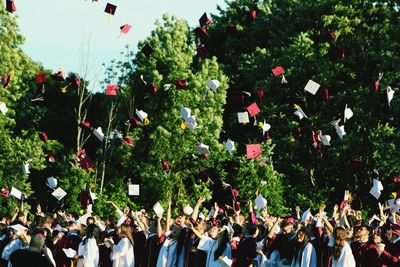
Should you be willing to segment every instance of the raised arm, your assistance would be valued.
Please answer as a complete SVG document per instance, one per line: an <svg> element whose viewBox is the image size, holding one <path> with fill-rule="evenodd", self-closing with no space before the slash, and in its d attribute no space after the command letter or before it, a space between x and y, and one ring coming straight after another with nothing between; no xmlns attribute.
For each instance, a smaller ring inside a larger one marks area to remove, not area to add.
<svg viewBox="0 0 400 267"><path fill-rule="evenodd" d="M170 228L171 224L171 210L172 202L170 197L168 200L168 201L167 217L166 218L166 227L165 232L168 232Z"/></svg>
<svg viewBox="0 0 400 267"><path fill-rule="evenodd" d="M196 221L198 217L199 211L200 208L202 204L207 199L203 196L201 196L198 200L194 208L194 210L191 217L194 221Z"/></svg>

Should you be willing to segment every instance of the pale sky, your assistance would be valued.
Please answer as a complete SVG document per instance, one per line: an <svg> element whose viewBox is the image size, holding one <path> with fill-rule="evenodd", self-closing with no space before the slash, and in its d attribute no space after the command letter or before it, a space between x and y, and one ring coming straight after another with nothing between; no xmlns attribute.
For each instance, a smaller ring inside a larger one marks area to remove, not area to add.
<svg viewBox="0 0 400 267"><path fill-rule="evenodd" d="M226 7L225 0L147 0L143 1L133 0L115 0L92 2L92 0L41 0L37 1L27 0L16 0L16 14L20 30L26 40L23 47L26 53L36 61L41 62L44 67L56 71L60 66L67 72L80 72L81 44L90 42L90 56L93 67L88 79L93 80L96 74L99 78L103 77L104 69L101 63L107 63L113 59L118 59L126 44L135 49L139 40L145 39L155 27L155 21L162 18L162 14L167 13L187 20L190 26L198 26L198 20L204 12L218 14L217 6ZM115 16L111 16L103 11L107 3L117 5ZM118 38L121 25L128 24L133 25L129 33ZM102 88L92 88L98 91Z"/></svg>

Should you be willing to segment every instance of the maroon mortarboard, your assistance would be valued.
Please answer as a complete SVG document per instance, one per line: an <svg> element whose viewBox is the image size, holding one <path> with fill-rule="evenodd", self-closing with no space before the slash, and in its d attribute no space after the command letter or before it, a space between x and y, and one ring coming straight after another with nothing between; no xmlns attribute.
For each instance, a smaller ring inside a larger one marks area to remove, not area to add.
<svg viewBox="0 0 400 267"><path fill-rule="evenodd" d="M79 195L79 200L81 204L82 208L86 209L90 204L93 204L93 201L90 196L90 193L85 190L81 190L80 194Z"/></svg>
<svg viewBox="0 0 400 267"><path fill-rule="evenodd" d="M261 148L260 144L247 144L246 147L246 153L247 159L251 159L260 157L261 155Z"/></svg>
<svg viewBox="0 0 400 267"><path fill-rule="evenodd" d="M116 84L107 84L106 87L106 96L116 96L117 94L118 85Z"/></svg>
<svg viewBox="0 0 400 267"><path fill-rule="evenodd" d="M46 133L47 132L42 132L41 135L42 140L45 142L49 141L48 140L48 137Z"/></svg>
<svg viewBox="0 0 400 267"><path fill-rule="evenodd" d="M400 177L395 177L397 178L393 178L393 182L396 183L400 183Z"/></svg>
<svg viewBox="0 0 400 267"><path fill-rule="evenodd" d="M208 18L206 12L201 16L200 20L199 18L200 27L206 26L212 23L212 22L211 18Z"/></svg>
<svg viewBox="0 0 400 267"><path fill-rule="evenodd" d="M55 160L55 155L54 154L50 152L50 153L47 154L46 159L48 162L53 163L57 160Z"/></svg>
<svg viewBox="0 0 400 267"><path fill-rule="evenodd" d="M7 87L10 81L10 75L7 75L3 76L2 80L2 84L3 88Z"/></svg>
<svg viewBox="0 0 400 267"><path fill-rule="evenodd" d="M237 32L237 26L235 25L228 25L226 29L227 33L232 34L238 33Z"/></svg>
<svg viewBox="0 0 400 267"><path fill-rule="evenodd" d="M203 159L208 159L209 155L210 154L200 154L199 157Z"/></svg>
<svg viewBox="0 0 400 267"><path fill-rule="evenodd" d="M6 0L6 9L7 11L12 13L16 11L16 7L14 1L15 0Z"/></svg>
<svg viewBox="0 0 400 267"><path fill-rule="evenodd" d="M256 18L257 14L256 10L251 10L249 13L249 17L251 21L254 21Z"/></svg>
<svg viewBox="0 0 400 267"><path fill-rule="evenodd" d="M209 35L208 34L205 28L198 27L194 29L194 31L197 37L200 38L205 38Z"/></svg>
<svg viewBox="0 0 400 267"><path fill-rule="evenodd" d="M120 27L121 32L120 30L120 32L126 34L129 32L132 26L133 25L127 24L126 24Z"/></svg>
<svg viewBox="0 0 400 267"><path fill-rule="evenodd" d="M334 41L335 37L335 33L333 31L329 30L330 31L327 31L325 36L327 41Z"/></svg>
<svg viewBox="0 0 400 267"><path fill-rule="evenodd" d="M185 79L182 79L175 81L175 85L177 89L185 89L186 87L186 81Z"/></svg>
<svg viewBox="0 0 400 267"><path fill-rule="evenodd" d="M379 90L380 82L381 81L377 80L373 82L372 88L375 93L377 93Z"/></svg>
<svg viewBox="0 0 400 267"><path fill-rule="evenodd" d="M239 195L239 191L236 189L232 189L231 191L233 199L236 200L236 199Z"/></svg>
<svg viewBox="0 0 400 267"><path fill-rule="evenodd" d="M301 128L295 128L293 131L293 135L296 140L299 140L301 136Z"/></svg>
<svg viewBox="0 0 400 267"><path fill-rule="evenodd" d="M284 74L284 70L282 66L277 66L271 69L271 70L274 76L276 77L281 75Z"/></svg>
<svg viewBox="0 0 400 267"><path fill-rule="evenodd" d="M126 136L122 139L124 143L132 147L134 147L133 143L133 139L129 136Z"/></svg>
<svg viewBox="0 0 400 267"><path fill-rule="evenodd" d="M361 167L363 165L363 161L359 159L355 158L356 159L352 159L351 162L354 167Z"/></svg>
<svg viewBox="0 0 400 267"><path fill-rule="evenodd" d="M43 85L46 81L46 73L38 73L36 76L36 83L39 85Z"/></svg>
<svg viewBox="0 0 400 267"><path fill-rule="evenodd" d="M94 163L89 157L85 156L84 158L79 159L79 163L83 169L87 170L92 168L96 165Z"/></svg>
<svg viewBox="0 0 400 267"><path fill-rule="evenodd" d="M82 158L86 156L86 153L85 149L83 149L79 150L76 154L77 159L78 158Z"/></svg>
<svg viewBox="0 0 400 267"><path fill-rule="evenodd" d="M256 93L258 97L260 102L262 102L265 98L265 93L264 88L257 88L256 91Z"/></svg>
<svg viewBox="0 0 400 267"><path fill-rule="evenodd" d="M170 167L169 162L164 160L163 162L162 160L162 167L164 170L168 170Z"/></svg>
<svg viewBox="0 0 400 267"><path fill-rule="evenodd" d="M153 50L151 46L150 45L146 43L142 49L141 51L147 56L149 57L152 53Z"/></svg>
<svg viewBox="0 0 400 267"><path fill-rule="evenodd" d="M233 208L235 212L239 211L240 209L240 204L237 200L236 202L235 200Z"/></svg>
<svg viewBox="0 0 400 267"><path fill-rule="evenodd" d="M305 175L309 175L310 173L310 169L309 168L305 168L304 167L303 172Z"/></svg>
<svg viewBox="0 0 400 267"><path fill-rule="evenodd" d="M75 88L79 88L80 84L80 79L76 76L72 76L70 79L70 83L74 85Z"/></svg>
<svg viewBox="0 0 400 267"><path fill-rule="evenodd" d="M141 121L137 119L137 118L133 116L129 121L129 124L134 128L139 127L137 126L141 125Z"/></svg>
<svg viewBox="0 0 400 267"><path fill-rule="evenodd" d="M59 68L57 72L54 75L53 73L53 78L58 81L63 81L64 79L65 73L64 75L64 70L61 68Z"/></svg>
<svg viewBox="0 0 400 267"><path fill-rule="evenodd" d="M85 121L81 121L79 124L79 126L83 128L90 129L91 127L90 122Z"/></svg>
<svg viewBox="0 0 400 267"><path fill-rule="evenodd" d="M116 10L117 6L110 3L107 3L107 4L105 8L104 12L110 14L110 15L114 15Z"/></svg>
<svg viewBox="0 0 400 267"><path fill-rule="evenodd" d="M0 194L4 196L4 197L8 197L10 192L9 191L8 189L4 188L2 188L0 192Z"/></svg>
<svg viewBox="0 0 400 267"><path fill-rule="evenodd" d="M147 89L150 95L154 96L157 92L158 90L157 85L154 83L150 83L147 87Z"/></svg>
<svg viewBox="0 0 400 267"><path fill-rule="evenodd" d="M202 46L201 46L197 48L197 56L201 58L205 58L207 56L208 52L206 48Z"/></svg>
<svg viewBox="0 0 400 267"><path fill-rule="evenodd" d="M260 112L260 110L256 102L254 102L254 103L247 107L247 110L250 116L252 117L256 115Z"/></svg>
<svg viewBox="0 0 400 267"><path fill-rule="evenodd" d="M319 138L320 134L317 132L312 131L312 137L313 145L316 149L318 147L319 143Z"/></svg>
<svg viewBox="0 0 400 267"><path fill-rule="evenodd" d="M325 88L322 90L323 94L323 98L325 101L329 101L332 97L329 95L329 91L328 88Z"/></svg>
<svg viewBox="0 0 400 267"><path fill-rule="evenodd" d="M292 217L287 217L289 218L286 218L283 222L284 225L291 225L289 224L294 225L295 221L296 220Z"/></svg>

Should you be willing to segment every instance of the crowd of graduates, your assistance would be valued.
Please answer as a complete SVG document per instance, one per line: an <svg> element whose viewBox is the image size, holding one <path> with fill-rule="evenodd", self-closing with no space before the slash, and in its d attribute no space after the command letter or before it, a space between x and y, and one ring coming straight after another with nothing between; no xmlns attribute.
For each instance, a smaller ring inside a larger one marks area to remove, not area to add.
<svg viewBox="0 0 400 267"><path fill-rule="evenodd" d="M165 217L163 208L157 203L151 213L145 210L133 211L127 207L121 211L114 202L109 202L115 209L115 215L108 218L101 218L93 214L89 205L86 214L79 217L73 213L59 211L53 214L45 214L39 204L33 214L15 209L13 216L2 216L0 242L1 266L33 266L82 267L107 266L130 267L170 267L259 266L291 266L295 267L338 266L346 267L383 266L400 266L400 217L396 208L379 205L379 213L366 219L363 211L352 209L351 203L346 199L328 210L323 204L313 215L310 210L302 212L297 206L293 215L288 217L269 214L266 207L253 206L251 199L247 202L249 213L244 215L239 207L232 211L215 203L206 216L200 211L206 197L200 197L194 208L186 206L180 215L173 218L171 214L172 201L168 200L168 206Z"/></svg>

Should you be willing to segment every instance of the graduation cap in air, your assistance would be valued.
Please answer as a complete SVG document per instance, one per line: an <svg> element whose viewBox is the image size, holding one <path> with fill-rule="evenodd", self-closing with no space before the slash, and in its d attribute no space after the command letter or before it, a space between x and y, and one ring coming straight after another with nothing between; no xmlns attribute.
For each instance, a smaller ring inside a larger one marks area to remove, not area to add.
<svg viewBox="0 0 400 267"><path fill-rule="evenodd" d="M135 112L137 116L141 121L141 122L145 122L143 121L147 120L148 116L148 114L142 110L135 109L137 110Z"/></svg>
<svg viewBox="0 0 400 267"><path fill-rule="evenodd" d="M90 122L86 121L80 121L79 126L82 128L87 129L91 129L91 125Z"/></svg>
<svg viewBox="0 0 400 267"><path fill-rule="evenodd" d="M101 127L97 127L99 128L93 130L93 134L102 142L104 137L104 134Z"/></svg>
<svg viewBox="0 0 400 267"><path fill-rule="evenodd" d="M148 84L146 88L150 95L154 96L157 93L158 89L156 84L155 83L151 83L149 84Z"/></svg>
<svg viewBox="0 0 400 267"><path fill-rule="evenodd" d="M38 73L36 76L36 83L39 85L43 85L46 81L46 73Z"/></svg>
<svg viewBox="0 0 400 267"><path fill-rule="evenodd" d="M200 143L196 146L196 150L198 154L204 155L208 154L207 155L210 153L209 148L209 146L202 143Z"/></svg>
<svg viewBox="0 0 400 267"><path fill-rule="evenodd" d="M138 184L128 184L128 195L131 196L139 196L140 194L140 185Z"/></svg>
<svg viewBox="0 0 400 267"><path fill-rule="evenodd" d="M212 22L211 18L208 18L206 12L201 16L200 20L199 18L200 27L206 26L212 23Z"/></svg>
<svg viewBox="0 0 400 267"><path fill-rule="evenodd" d="M228 138L228 140L226 142L226 147L229 153L232 153L233 150L235 150L235 146L233 141L232 140Z"/></svg>
<svg viewBox="0 0 400 267"><path fill-rule="evenodd" d="M262 102L265 98L265 93L264 88L257 88L256 91L256 93L260 102Z"/></svg>
<svg viewBox="0 0 400 267"><path fill-rule="evenodd" d="M380 180L376 179L373 179L373 184L372 188L371 188L369 193L373 196L378 200L380 197L382 189L383 191L383 186Z"/></svg>
<svg viewBox="0 0 400 267"><path fill-rule="evenodd" d="M315 95L320 87L320 84L317 83L312 80L309 80L306 85L304 89L306 91L314 95Z"/></svg>
<svg viewBox="0 0 400 267"><path fill-rule="evenodd" d="M52 192L52 196L53 196L59 201L67 195L67 193L60 187L57 188L57 189Z"/></svg>
<svg viewBox="0 0 400 267"><path fill-rule="evenodd" d="M53 73L53 77L52 75L53 79L54 79L58 81L64 81L65 73L63 69L61 68L60 67L54 75Z"/></svg>
<svg viewBox="0 0 400 267"><path fill-rule="evenodd" d="M277 66L271 69L271 70L274 76L276 77L284 74L284 70L282 66Z"/></svg>
<svg viewBox="0 0 400 267"><path fill-rule="evenodd" d="M246 111L244 112L238 112L237 114L239 123L240 123L244 124L249 123L249 119L248 112Z"/></svg>
<svg viewBox="0 0 400 267"><path fill-rule="evenodd" d="M332 96L329 95L329 90L328 88L324 88L322 92L323 96L323 99L326 101L330 101L328 100L332 99Z"/></svg>
<svg viewBox="0 0 400 267"><path fill-rule="evenodd" d="M114 15L117 8L117 6L110 3L107 3L105 8L104 12L110 14L110 15Z"/></svg>
<svg viewBox="0 0 400 267"><path fill-rule="evenodd" d="M106 96L116 96L117 94L118 85L116 84L107 84L106 87Z"/></svg>
<svg viewBox="0 0 400 267"><path fill-rule="evenodd" d="M194 31L197 37L203 39L209 36L208 35L208 34L206 29L201 27L198 27L194 29Z"/></svg>
<svg viewBox="0 0 400 267"><path fill-rule="evenodd" d="M10 196L12 196L20 200L21 200L22 196L22 192L21 191L14 187L12 187L10 192L9 195Z"/></svg>
<svg viewBox="0 0 400 267"><path fill-rule="evenodd" d="M250 116L253 117L257 115L260 111L260 110L256 102L255 102L246 108L248 109L247 110Z"/></svg>
<svg viewBox="0 0 400 267"><path fill-rule="evenodd" d="M5 197L8 197L10 193L8 189L4 188L2 188L0 192L0 196L1 195Z"/></svg>
<svg viewBox="0 0 400 267"><path fill-rule="evenodd" d="M49 152L46 157L47 161L51 163L53 163L57 160L55 160L55 155L53 153Z"/></svg>
<svg viewBox="0 0 400 267"><path fill-rule="evenodd" d="M48 140L48 137L46 132L42 132L41 135L41 139L45 142L49 141Z"/></svg>
<svg viewBox="0 0 400 267"><path fill-rule="evenodd" d="M16 8L14 0L6 0L6 10L11 13L15 12L16 10Z"/></svg>
<svg viewBox="0 0 400 267"><path fill-rule="evenodd" d="M301 108L301 107L296 104L294 104L294 108L297 110L293 113L297 116L298 116L301 121L304 118L308 118L307 116Z"/></svg>
<svg viewBox="0 0 400 267"><path fill-rule="evenodd" d="M246 153L247 159L259 158L261 155L261 145L259 144L247 144L246 147Z"/></svg>
<svg viewBox="0 0 400 267"><path fill-rule="evenodd" d="M346 104L344 112L344 122L345 124L346 120L350 119L353 115L353 113L351 109L347 107L347 104Z"/></svg>
<svg viewBox="0 0 400 267"><path fill-rule="evenodd" d="M162 166L163 170L167 170L170 169L170 166L168 161L164 160L160 163L162 163Z"/></svg>
<svg viewBox="0 0 400 267"><path fill-rule="evenodd" d="M208 50L203 46L199 46L197 49L197 56L201 58L205 58L207 56L208 52Z"/></svg>
<svg viewBox="0 0 400 267"><path fill-rule="evenodd" d="M52 176L50 177L48 177L47 180L47 186L52 189L58 188L57 187L58 181Z"/></svg>
<svg viewBox="0 0 400 267"><path fill-rule="evenodd" d="M6 114L8 111L8 109L5 103L4 102L0 102L0 110L3 115L7 115Z"/></svg>
<svg viewBox="0 0 400 267"><path fill-rule="evenodd" d="M394 94L394 90L389 86L386 87L386 92L387 96L388 106L390 106L390 104L393 98Z"/></svg>
<svg viewBox="0 0 400 267"><path fill-rule="evenodd" d="M217 88L220 86L220 82L218 80L208 79L207 83L210 89L214 92L216 92Z"/></svg>
<svg viewBox="0 0 400 267"><path fill-rule="evenodd" d="M181 79L176 81L175 80L175 85L177 89L185 89L187 84L186 85L186 81L185 79Z"/></svg>
<svg viewBox="0 0 400 267"><path fill-rule="evenodd" d="M132 137L128 136L124 136L126 137L123 137L122 141L126 144L132 147L134 147L133 141Z"/></svg>
<svg viewBox="0 0 400 267"><path fill-rule="evenodd" d="M7 75L3 76L2 80L2 84L3 88L6 88L8 85L10 81L11 77L11 75Z"/></svg>
<svg viewBox="0 0 400 267"><path fill-rule="evenodd" d="M123 34L128 34L128 33L132 27L132 25L128 24L124 24L124 25L120 27L120 33Z"/></svg>
<svg viewBox="0 0 400 267"><path fill-rule="evenodd" d="M151 46L147 43L143 46L143 47L141 51L148 57L152 54L153 50Z"/></svg>

